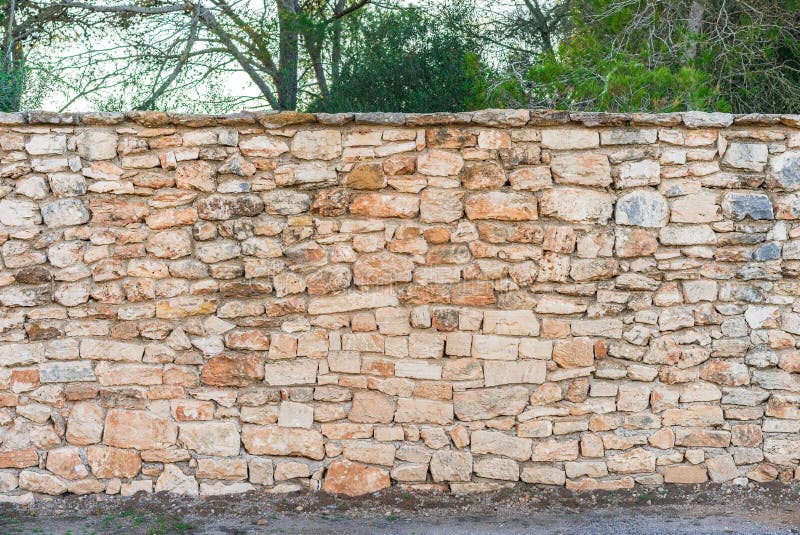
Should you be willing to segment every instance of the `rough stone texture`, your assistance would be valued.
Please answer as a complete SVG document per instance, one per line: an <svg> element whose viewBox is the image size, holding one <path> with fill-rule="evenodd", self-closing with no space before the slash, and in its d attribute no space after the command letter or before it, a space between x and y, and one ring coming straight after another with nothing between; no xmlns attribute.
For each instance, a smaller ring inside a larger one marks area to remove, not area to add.
<svg viewBox="0 0 800 535"><path fill-rule="evenodd" d="M560 114L557 124L524 110L490 110L454 116L357 115L355 123L305 114L266 115L246 121L196 117L189 126L177 116L138 114L116 124L46 123L33 113L5 128L0 183L0 468L3 502L39 494L162 491L191 496L242 492L262 487L283 491L298 485L357 496L399 483L449 485L458 492L514 481L580 490L711 481L724 484L792 478L800 458L800 284L800 135L794 122L731 126L731 115L688 113L648 118L649 127L636 127L628 115Z"/></svg>

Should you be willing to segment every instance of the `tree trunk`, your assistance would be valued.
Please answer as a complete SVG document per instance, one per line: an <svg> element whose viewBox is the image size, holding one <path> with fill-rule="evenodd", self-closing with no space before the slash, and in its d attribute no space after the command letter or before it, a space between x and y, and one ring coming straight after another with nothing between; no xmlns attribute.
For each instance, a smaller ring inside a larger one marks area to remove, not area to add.
<svg viewBox="0 0 800 535"><path fill-rule="evenodd" d="M279 61L277 86L279 110L295 110L297 105L299 42L299 30L298 25L300 21L298 17L299 7L296 0L277 0L279 27Z"/></svg>
<svg viewBox="0 0 800 535"><path fill-rule="evenodd" d="M686 47L685 58L686 63L689 63L695 59L697 54L698 40L699 35L702 29L702 24L705 8L698 0L693 0L691 6L687 24L688 38L688 42Z"/></svg>
<svg viewBox="0 0 800 535"><path fill-rule="evenodd" d="M333 84L336 84L339 78L342 53L341 47L342 31L342 21L338 17L334 22L334 27L333 31L331 57L331 79ZM336 13L339 13L343 11L345 6L345 0L337 0L336 9Z"/></svg>

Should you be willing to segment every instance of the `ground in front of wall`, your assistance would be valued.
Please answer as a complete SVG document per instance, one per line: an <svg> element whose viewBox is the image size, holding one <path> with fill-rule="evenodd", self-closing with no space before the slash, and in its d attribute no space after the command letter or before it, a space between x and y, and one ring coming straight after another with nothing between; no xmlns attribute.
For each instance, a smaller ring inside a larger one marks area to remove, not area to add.
<svg viewBox="0 0 800 535"><path fill-rule="evenodd" d="M486 493L462 495L410 492L396 487L387 492L359 498L346 498L323 493L297 493L279 496L255 492L234 496L194 499L161 494L123 498L115 496L71 496L40 500L30 507L0 506L0 534L210 534L293 533L345 533L349 535L383 533L460 533L472 535L484 533L590 533L639 534L684 533L725 534L800 533L800 484L785 485L777 483L742 488L716 485L672 486L624 491L574 494L563 489L543 489L521 486Z"/></svg>

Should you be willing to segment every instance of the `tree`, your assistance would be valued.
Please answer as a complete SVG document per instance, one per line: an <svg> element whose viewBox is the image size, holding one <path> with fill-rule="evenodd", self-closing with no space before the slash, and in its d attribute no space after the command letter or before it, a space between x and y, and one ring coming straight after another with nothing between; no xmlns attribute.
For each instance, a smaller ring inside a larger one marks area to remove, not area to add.
<svg viewBox="0 0 800 535"><path fill-rule="evenodd" d="M691 109L774 112L797 110L800 105L800 0L572 0L570 15L554 55L529 62L529 69L517 78L527 95L529 105L616 111L667 111Z"/></svg>
<svg viewBox="0 0 800 535"><path fill-rule="evenodd" d="M20 109L28 77L27 59L28 43L33 42L41 44L54 41L59 36L59 31L77 22L72 19L68 10L58 4L28 0L1 0L0 27L2 27L2 40L0 54L0 111L16 111Z"/></svg>
<svg viewBox="0 0 800 535"><path fill-rule="evenodd" d="M345 29L346 38L342 47L342 58L327 95L322 93L311 105L311 110L331 112L352 111L387 111L410 112L456 111L484 106L486 68L480 57L481 47L475 35L476 24L473 3L463 1L441 4L368 11L349 21Z"/></svg>
<svg viewBox="0 0 800 535"><path fill-rule="evenodd" d="M154 5L144 0L136 4L94 4L74 2L64 3L69 7L107 15L115 19L115 25L130 24L124 38L129 48L139 54L147 65L148 75L156 75L148 95L136 105L141 108L152 107L169 92L176 80L188 73L203 77L211 77L235 70L243 72L258 89L261 97L274 109L292 110L297 108L299 98L311 84L323 95L327 93L329 74L336 71L341 55L338 33L342 21L368 4L372 0L271 0L258 5L246 0L211 0L208 5L190 2Z"/></svg>

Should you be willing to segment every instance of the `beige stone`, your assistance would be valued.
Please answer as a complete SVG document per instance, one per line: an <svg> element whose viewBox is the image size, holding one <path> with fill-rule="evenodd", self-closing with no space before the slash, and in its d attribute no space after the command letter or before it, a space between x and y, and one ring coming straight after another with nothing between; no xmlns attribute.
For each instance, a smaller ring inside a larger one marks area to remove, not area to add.
<svg viewBox="0 0 800 535"><path fill-rule="evenodd" d="M71 444L82 446L99 443L102 437L104 421L104 413L102 408L94 402L79 402L73 406L67 419L66 440Z"/></svg>
<svg viewBox="0 0 800 535"><path fill-rule="evenodd" d="M469 421L488 419L500 416L508 416L520 414L528 402L529 393L526 388L518 386L503 387L468 390L463 392L453 392L453 406L458 420Z"/></svg>
<svg viewBox="0 0 800 535"><path fill-rule="evenodd" d="M564 485L566 481L566 476L564 470L549 466L534 465L536 466L527 466L523 467L521 477L522 481L529 483L560 486Z"/></svg>
<svg viewBox="0 0 800 535"><path fill-rule="evenodd" d="M312 430L288 428L283 428L272 426L262 426L242 425L241 440L248 453L256 455L297 456L306 457L317 460L324 458L323 437L318 431Z"/></svg>
<svg viewBox="0 0 800 535"><path fill-rule="evenodd" d="M472 454L465 452L460 452L440 450L433 453L430 464L431 475L434 482L460 482L469 481L473 466Z"/></svg>
<svg viewBox="0 0 800 535"><path fill-rule="evenodd" d="M697 465L674 465L665 467L664 480L667 483L683 483L687 484L702 483L708 481L707 471L704 467Z"/></svg>
<svg viewBox="0 0 800 535"><path fill-rule="evenodd" d="M235 423L230 422L204 422L180 423L179 428L178 442L186 448L202 455L225 456L234 456L239 454L240 446L239 432Z"/></svg>
<svg viewBox="0 0 800 535"><path fill-rule="evenodd" d="M574 154L556 154L551 161L551 169L555 182L559 184L586 186L597 186L604 187L611 183L611 172L607 155L586 152Z"/></svg>
<svg viewBox="0 0 800 535"><path fill-rule="evenodd" d="M458 153L443 150L431 149L420 155L417 160L417 170L420 174L434 176L448 176L457 175L461 170L464 164L463 158Z"/></svg>
<svg viewBox="0 0 800 535"><path fill-rule="evenodd" d="M172 494L188 496L199 496L199 487L197 481L193 476L184 474L182 470L177 466L173 464L167 464L159 476L154 487L155 492L168 492Z"/></svg>
<svg viewBox="0 0 800 535"><path fill-rule="evenodd" d="M311 160L315 159L326 160L330 160L339 156L342 152L341 143L341 133L337 130L304 130L296 133L291 142L291 151L294 156L303 159Z"/></svg>
<svg viewBox="0 0 800 535"><path fill-rule="evenodd" d="M529 459L531 455L532 440L529 438L519 438L510 436L501 432L489 431L476 431L471 434L470 446L472 453L479 454L492 454L505 456L520 461L524 461Z"/></svg>

